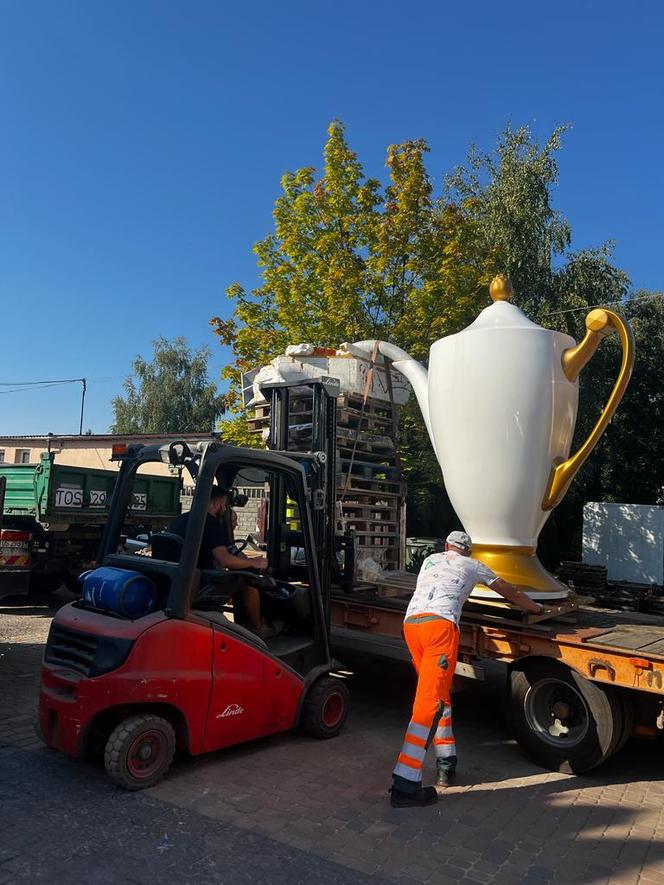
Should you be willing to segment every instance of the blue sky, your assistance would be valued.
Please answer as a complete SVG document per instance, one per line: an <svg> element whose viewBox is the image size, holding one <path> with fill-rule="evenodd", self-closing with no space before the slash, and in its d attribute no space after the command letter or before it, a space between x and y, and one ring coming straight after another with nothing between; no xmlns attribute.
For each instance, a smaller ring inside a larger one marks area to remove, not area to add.
<svg viewBox="0 0 664 885"><path fill-rule="evenodd" d="M235 279L250 287L258 280L251 245L269 230L280 174L303 165L320 165L327 124L336 116L345 122L349 139L369 174L383 176L386 145L421 136L432 145L427 164L437 185L473 141L488 150L507 121L529 124L541 138L561 121L573 124L560 159L560 183L554 200L572 222L575 249L615 239L617 262L629 272L635 287L662 288L664 86L663 13L659 2L462 3L332 2L175 3L170 0L50 1L6 0L0 6L0 298L3 331L0 352L0 383L84 377L89 379L85 426L104 433L112 419L111 401L137 352L149 357L154 337L185 335L192 345L212 346L211 373L216 377L228 356L208 329L209 317L232 311L223 291ZM0 394L0 433L78 432L80 384L25 393Z"/></svg>

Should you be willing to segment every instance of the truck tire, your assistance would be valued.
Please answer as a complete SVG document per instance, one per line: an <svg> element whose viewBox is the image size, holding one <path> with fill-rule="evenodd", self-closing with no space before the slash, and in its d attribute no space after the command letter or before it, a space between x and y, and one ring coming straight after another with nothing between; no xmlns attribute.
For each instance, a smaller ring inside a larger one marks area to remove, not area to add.
<svg viewBox="0 0 664 885"><path fill-rule="evenodd" d="M316 681L309 691L304 703L300 723L301 730L319 739L329 739L339 734L343 727L347 718L350 704L350 694L344 681L338 678L324 676Z"/></svg>
<svg viewBox="0 0 664 885"><path fill-rule="evenodd" d="M588 680L556 661L534 660L520 663L510 672L509 691L509 706L513 728L520 747L538 764L553 771L578 774L589 770L602 763L618 749L625 730L625 709L616 692Z"/></svg>
<svg viewBox="0 0 664 885"><path fill-rule="evenodd" d="M635 719L635 712L633 699L627 691L618 691L616 693L622 708L623 718L623 725L615 746L614 753L618 752L625 744L631 735L634 727Z"/></svg>
<svg viewBox="0 0 664 885"><path fill-rule="evenodd" d="M107 740L104 755L105 768L111 779L124 788L130 790L139 790L152 786L166 774L172 762L176 746L175 733L170 723L164 718L150 714L138 714L125 719L118 724Z"/></svg>

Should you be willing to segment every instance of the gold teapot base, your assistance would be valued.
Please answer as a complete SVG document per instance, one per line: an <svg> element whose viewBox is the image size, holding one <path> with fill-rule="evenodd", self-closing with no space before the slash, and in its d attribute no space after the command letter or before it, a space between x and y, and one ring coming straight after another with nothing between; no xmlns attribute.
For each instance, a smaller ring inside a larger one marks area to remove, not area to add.
<svg viewBox="0 0 664 885"><path fill-rule="evenodd" d="M534 547L512 547L508 546L473 544L472 558L480 560L500 577L512 584L518 586L521 590L537 600L558 600L567 598L571 593L570 589L559 581L545 569L538 559ZM471 595L470 599L501 599L500 595L483 585L476 585Z"/></svg>

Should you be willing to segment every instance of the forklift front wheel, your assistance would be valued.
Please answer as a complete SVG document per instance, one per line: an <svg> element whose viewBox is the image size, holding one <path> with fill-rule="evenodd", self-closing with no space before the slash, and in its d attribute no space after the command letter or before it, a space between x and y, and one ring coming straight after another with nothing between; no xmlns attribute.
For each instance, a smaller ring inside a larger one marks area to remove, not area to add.
<svg viewBox="0 0 664 885"><path fill-rule="evenodd" d="M350 702L350 694L344 681L336 677L326 676L316 681L310 690L305 700L301 718L301 727L303 731L319 739L326 739L334 737L339 734L345 723L348 714Z"/></svg>
<svg viewBox="0 0 664 885"><path fill-rule="evenodd" d="M106 743L104 758L107 773L116 783L128 790L138 790L152 786L165 775L171 764L175 753L176 741L174 730L169 722L163 718L152 714L139 714L127 718L120 722L111 734Z"/></svg>

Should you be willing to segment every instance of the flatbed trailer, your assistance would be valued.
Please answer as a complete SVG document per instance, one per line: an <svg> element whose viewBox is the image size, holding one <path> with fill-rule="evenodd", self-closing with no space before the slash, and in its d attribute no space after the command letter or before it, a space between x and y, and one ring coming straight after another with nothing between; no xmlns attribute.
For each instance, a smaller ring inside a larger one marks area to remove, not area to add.
<svg viewBox="0 0 664 885"><path fill-rule="evenodd" d="M538 763L550 769L578 773L593 768L618 751L633 732L649 737L661 736L664 725L664 627L658 617L581 607L548 620L536 620L506 605L469 604L465 606L460 625L459 655L456 676L481 680L485 662L498 661L507 665L507 707L518 744ZM406 661L411 660L402 632L404 614L410 594L399 579L398 595L384 595L386 585L361 584L350 593L333 586L330 600L331 642L336 654Z"/></svg>
<svg viewBox="0 0 664 885"><path fill-rule="evenodd" d="M594 768L618 751L634 731L654 738L664 730L664 626L656 616L632 615L583 607L574 595L544 619L517 610L502 601L469 601L464 608L460 626L459 657L456 672L460 677L481 678L483 662L501 662L507 666L507 708L516 739L523 750L546 769L578 773ZM309 489L314 511L322 520L319 555L322 569L331 579L327 608L329 615L331 648L343 662L352 658L410 660L402 632L404 614L416 582L415 575L384 571L376 583L354 581L353 539L336 533L335 496L331 490L336 489L336 381L330 378L296 383L312 388L312 421L309 454L301 456L320 461L320 484ZM270 399L270 448L286 451L291 447L289 394L294 382L272 382L263 386L263 394ZM298 547L298 532L293 530L281 556ZM268 551L271 562L275 551Z"/></svg>

